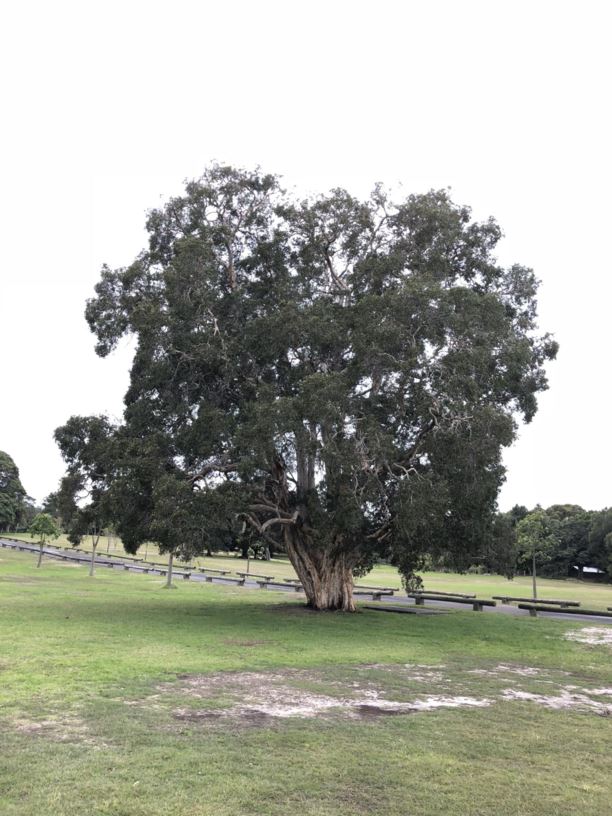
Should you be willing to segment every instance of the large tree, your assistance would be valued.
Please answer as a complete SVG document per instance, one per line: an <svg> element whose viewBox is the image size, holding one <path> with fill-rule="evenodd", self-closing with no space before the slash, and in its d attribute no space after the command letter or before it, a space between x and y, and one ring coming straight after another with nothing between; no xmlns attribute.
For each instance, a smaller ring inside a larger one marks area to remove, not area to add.
<svg viewBox="0 0 612 816"><path fill-rule="evenodd" d="M0 450L0 531L13 530L20 522L26 510L26 492L21 482L18 468L11 456Z"/></svg>
<svg viewBox="0 0 612 816"><path fill-rule="evenodd" d="M386 554L409 576L424 552L438 549L465 564L488 530L503 474L499 450L512 442L518 417L530 421L536 410L536 394L547 386L542 365L556 354L556 343L536 329L536 279L530 269L518 265L502 269L493 254L501 233L495 221L473 222L468 208L453 204L446 191L434 191L393 203L380 186L363 202L341 189L305 202L291 202L273 176L214 165L178 197L148 215L149 246L127 268L104 269L86 313L100 356L108 355L125 333L138 339L123 424L117 431L116 477L120 534L131 547L150 537L168 548L201 546L207 508L212 508L215 522L235 524L238 535L249 525L263 539L282 540L313 608L353 610L353 575Z"/></svg>

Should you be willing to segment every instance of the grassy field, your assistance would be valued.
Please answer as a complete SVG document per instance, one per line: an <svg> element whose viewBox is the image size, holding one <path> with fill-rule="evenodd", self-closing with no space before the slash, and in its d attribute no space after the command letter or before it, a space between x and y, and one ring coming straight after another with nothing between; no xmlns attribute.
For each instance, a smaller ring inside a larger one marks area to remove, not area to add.
<svg viewBox="0 0 612 816"><path fill-rule="evenodd" d="M0 559L0 813L7 816L238 816L245 814L319 816L381 815L398 816L558 816L562 814L609 816L612 787L612 643L591 645L567 638L586 629L583 623L463 612L434 615L388 615L366 610L354 615L309 613L298 601L277 593L181 582L176 591L165 591L159 578L102 570L91 580L84 568L45 561L38 571L31 555L1 550ZM426 576L426 585L440 580L439 589L461 578L461 586L488 593L495 580L486 576ZM576 586L587 597L603 588Z"/></svg>
<svg viewBox="0 0 612 816"><path fill-rule="evenodd" d="M496 575L480 575L426 572L421 574L426 588L435 591L476 593L480 597L504 594L530 598L532 588L530 576L518 576L511 581ZM586 608L605 609L612 604L612 584L597 584L576 580L562 580L539 578L538 591L540 598L563 599L578 601ZM394 567L387 565L377 565L368 575L356 581L359 585L401 587L400 576ZM297 577L288 560L278 558L268 562L251 560L250 567L251 572L273 575L279 580ZM246 570L246 561L233 555L219 555L212 557L192 559L192 563L198 566L242 571ZM148 548L147 557L153 561L167 562L167 555L160 555L156 546L151 544ZM108 551L117 555L126 554L119 539L114 538ZM102 555L107 552L106 539L102 538L98 551ZM11 534L10 537L31 541L32 537L27 534ZM63 546L71 547L63 535L53 543ZM91 550L91 542L84 538L81 549ZM139 556L144 557L146 548L140 547Z"/></svg>

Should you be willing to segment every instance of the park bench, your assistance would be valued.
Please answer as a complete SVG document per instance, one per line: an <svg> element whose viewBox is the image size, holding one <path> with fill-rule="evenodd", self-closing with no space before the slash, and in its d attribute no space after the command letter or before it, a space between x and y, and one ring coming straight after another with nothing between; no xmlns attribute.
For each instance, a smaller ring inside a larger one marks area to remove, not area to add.
<svg viewBox="0 0 612 816"><path fill-rule="evenodd" d="M424 605L425 600L442 601L456 603L471 604L474 611L483 611L483 606L489 606L494 607L497 605L495 600L481 599L473 597L450 596L447 594L432 594L419 592L407 593L407 597L411 597L415 599L415 604L420 606Z"/></svg>
<svg viewBox="0 0 612 816"><path fill-rule="evenodd" d="M172 573L173 577L180 577L184 579L190 578L190 573L182 570L174 569L173 568ZM168 572L167 566L166 568L156 568L155 570L151 570L162 576L166 576Z"/></svg>
<svg viewBox="0 0 612 816"><path fill-rule="evenodd" d="M497 596L492 596L494 599L502 601L502 603L515 602L522 602L538 604L556 605L562 607L579 607L581 602L564 600L542 599L537 599L530 597L520 597L501 595Z"/></svg>
<svg viewBox="0 0 612 816"><path fill-rule="evenodd" d="M426 594L424 595L432 594L452 598L460 598L471 599L476 597L476 594L446 592L442 591L434 590L428 590L425 589L421 590L415 590L411 593L409 593L410 596L415 595Z"/></svg>
<svg viewBox="0 0 612 816"><path fill-rule="evenodd" d="M148 566L143 565L131 564L127 564L123 567L127 570L135 572L140 572L148 575L152 568Z"/></svg>
<svg viewBox="0 0 612 816"><path fill-rule="evenodd" d="M202 573L206 573L209 572L224 575L230 574L231 570L227 570L217 569L206 567L201 567L197 570Z"/></svg>
<svg viewBox="0 0 612 816"><path fill-rule="evenodd" d="M380 612L384 612L417 615L441 615L448 614L448 610L435 609L431 608L425 609L417 609L413 606L409 606L405 605L401 606L391 606L384 604L370 605L366 604L363 608L368 610L372 610Z"/></svg>
<svg viewBox="0 0 612 816"><path fill-rule="evenodd" d="M553 606L537 603L519 603L517 608L529 611L530 617L537 617L537 612L544 612L560 614L573 614L604 617L612 617L612 611L608 611L577 608L560 608Z"/></svg>
<svg viewBox="0 0 612 816"><path fill-rule="evenodd" d="M353 591L353 595L358 595L356 596L364 595L371 596L373 600L380 600L383 595L387 597L393 596L394 590L390 590L370 588L366 589L358 589Z"/></svg>
<svg viewBox="0 0 612 816"><path fill-rule="evenodd" d="M222 576L205 575L204 578L206 582L212 583L214 579L216 579L225 583L233 584L239 586L244 586L245 582L245 578L236 578L228 577L225 574Z"/></svg>
<svg viewBox="0 0 612 816"><path fill-rule="evenodd" d="M252 577L253 578L259 578L263 579L267 581L273 581L276 576L272 576L254 573L248 573L236 571L236 575L243 577L247 579Z"/></svg>
<svg viewBox="0 0 612 816"><path fill-rule="evenodd" d="M276 587L283 589L283 590L292 589L297 592L302 591L302 585L299 583L289 583L289 584L276 581L269 581L260 579L256 581L260 589L265 589L269 587L275 588Z"/></svg>
<svg viewBox="0 0 612 816"><path fill-rule="evenodd" d="M377 592L381 592L387 594L392 594L397 591L400 591L396 588L375 586L361 585L354 585L354 589L359 590L373 590Z"/></svg>
<svg viewBox="0 0 612 816"><path fill-rule="evenodd" d="M143 562L144 558L136 557L103 551L101 554L105 557L116 558L120 559L123 561L139 562ZM88 551L90 555L92 551Z"/></svg>

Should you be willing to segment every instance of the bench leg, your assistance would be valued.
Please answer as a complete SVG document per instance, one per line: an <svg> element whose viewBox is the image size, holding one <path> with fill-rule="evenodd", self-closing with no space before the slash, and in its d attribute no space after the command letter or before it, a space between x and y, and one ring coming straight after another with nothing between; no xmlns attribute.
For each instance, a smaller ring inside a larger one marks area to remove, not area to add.
<svg viewBox="0 0 612 816"><path fill-rule="evenodd" d="M415 605L424 606L424 598L418 597L416 597L415 600Z"/></svg>
<svg viewBox="0 0 612 816"><path fill-rule="evenodd" d="M482 604L478 603L473 603L473 611L483 612L483 608Z"/></svg>
<svg viewBox="0 0 612 816"><path fill-rule="evenodd" d="M529 613L531 617L536 618L537 616L537 610L535 609L529 609Z"/></svg>

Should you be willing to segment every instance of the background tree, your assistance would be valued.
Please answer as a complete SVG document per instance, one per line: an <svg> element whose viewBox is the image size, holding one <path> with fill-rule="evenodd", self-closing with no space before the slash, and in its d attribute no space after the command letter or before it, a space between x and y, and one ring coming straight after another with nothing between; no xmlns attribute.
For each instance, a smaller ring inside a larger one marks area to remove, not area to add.
<svg viewBox="0 0 612 816"><path fill-rule="evenodd" d="M558 518L553 514L549 514L541 508L537 508L522 519L517 526L517 540L519 552L519 563L531 565L533 593L533 599L537 599L537 565L547 563L558 548L560 543L561 524Z"/></svg>
<svg viewBox="0 0 612 816"><path fill-rule="evenodd" d="M48 539L55 539L59 537L60 531L54 519L48 513L38 513L30 525L29 530L32 536L40 538L39 547L39 554L37 567L41 567L44 545Z"/></svg>
<svg viewBox="0 0 612 816"><path fill-rule="evenodd" d="M22 516L26 499L26 493L20 480L18 467L8 453L0 451L0 531L9 531L15 529Z"/></svg>
<svg viewBox="0 0 612 816"><path fill-rule="evenodd" d="M83 537L90 535L92 548L89 576L94 576L97 547L105 527L113 522L112 500L110 490L110 476L112 464L112 447L110 443L114 428L105 417L72 417L66 425L56 430L55 439L67 464L67 473L61 481L59 491L47 498L47 504L55 509L62 519L69 541L74 545L81 543Z"/></svg>
<svg viewBox="0 0 612 816"><path fill-rule="evenodd" d="M61 518L59 506L59 489L50 493L44 498L42 506L42 512L46 512L59 522L61 522Z"/></svg>
<svg viewBox="0 0 612 816"><path fill-rule="evenodd" d="M128 332L138 338L123 426L116 430L116 473L119 532L129 548L156 534L163 548L202 547L201 523L194 524L192 510L200 498L216 494L225 506L223 514L250 525L263 539L282 541L313 608L353 610L353 576L383 554L392 559L409 580L424 554L434 547L465 564L491 520L498 489L504 477L499 450L514 440L516 416L529 421L536 411L536 393L547 386L542 364L556 354L556 343L536 333L536 279L529 268L497 266L493 253L501 232L495 221L472 222L469 209L454 205L444 190L411 196L395 205L380 186L363 202L342 190L297 204L283 195L274 176L214 166L148 219L149 245L130 266L114 270L105 267L86 315L102 357ZM171 530L158 507L166 505L168 495L180 496Z"/></svg>
<svg viewBox="0 0 612 816"><path fill-rule="evenodd" d="M609 578L612 577L612 508L609 508L592 514L588 537L588 548L586 553L584 566L593 566L607 573Z"/></svg>

